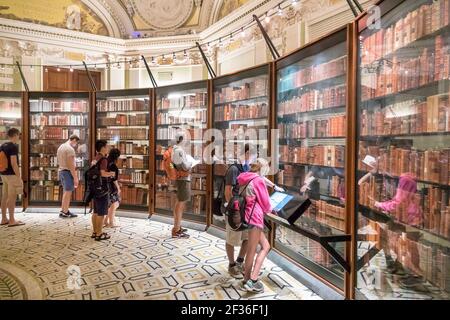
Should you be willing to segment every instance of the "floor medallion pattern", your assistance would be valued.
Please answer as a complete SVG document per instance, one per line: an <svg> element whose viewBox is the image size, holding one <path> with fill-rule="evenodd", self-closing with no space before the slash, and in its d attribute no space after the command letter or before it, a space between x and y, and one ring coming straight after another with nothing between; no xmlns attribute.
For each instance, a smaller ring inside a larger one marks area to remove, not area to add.
<svg viewBox="0 0 450 320"><path fill-rule="evenodd" d="M266 261L263 267L261 278L265 286L265 292L257 295L244 292L239 289L239 282L228 275L226 258L223 240L204 232L190 230L191 239L171 239L170 234L170 226L159 222L119 217L121 227L108 230L112 237L109 241L97 242L90 238L90 216L80 216L74 219L62 219L54 214L27 214L17 215L27 225L13 228L0 227L0 299L159 299L200 300L216 299L225 300L252 299L321 299L317 295L270 261Z"/></svg>

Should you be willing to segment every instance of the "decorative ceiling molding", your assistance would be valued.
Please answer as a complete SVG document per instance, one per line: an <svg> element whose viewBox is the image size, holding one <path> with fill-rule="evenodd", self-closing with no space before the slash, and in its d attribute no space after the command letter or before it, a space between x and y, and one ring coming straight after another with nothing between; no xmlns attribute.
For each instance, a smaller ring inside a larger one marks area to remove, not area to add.
<svg viewBox="0 0 450 320"><path fill-rule="evenodd" d="M121 35L121 31L118 25L113 18L109 11L107 7L100 5L99 6L99 1L87 0L82 0L83 3L87 6L102 20L106 27L108 32L109 36L114 37L120 37Z"/></svg>
<svg viewBox="0 0 450 320"><path fill-rule="evenodd" d="M280 0L254 0L245 4L235 11L198 34L179 35L175 36L132 39L119 39L41 25L20 21L0 18L0 37L6 40L21 41L47 46L62 47L75 52L82 52L89 56L101 56L105 55L126 56L142 54L155 56L195 46L195 42L205 43L220 37L226 36L251 22L253 14L261 16L278 4ZM290 24L308 18L311 26L325 20L335 12L336 8L344 8L345 1L341 1L327 9L317 7L317 2L314 10L313 0L303 0L304 5L287 15ZM124 16L119 12L127 10L115 0L82 0L87 4L91 2L102 3L107 12L103 12L103 18L110 14L113 20L115 16ZM247 32L245 39L241 41L243 46L247 45L261 38L261 32L253 25ZM130 20L126 26L126 18L120 23L118 18L116 26L111 25L112 28L123 35L135 29ZM284 26L277 23L267 29L271 36L279 36ZM203 5L215 12L222 1L203 0ZM330 4L329 0L319 0L323 5ZM212 50L207 54L216 57L216 50ZM231 52L228 48L224 48L223 53ZM372 0L365 0L364 4ZM303 13L301 16L299 10Z"/></svg>
<svg viewBox="0 0 450 320"><path fill-rule="evenodd" d="M241 27L244 26L253 21L253 14L259 16L263 14L277 5L281 1L277 0L254 0L245 4L235 11L219 21L213 24L201 33L200 37L206 41L217 38L217 37L229 35L230 32L237 30Z"/></svg>

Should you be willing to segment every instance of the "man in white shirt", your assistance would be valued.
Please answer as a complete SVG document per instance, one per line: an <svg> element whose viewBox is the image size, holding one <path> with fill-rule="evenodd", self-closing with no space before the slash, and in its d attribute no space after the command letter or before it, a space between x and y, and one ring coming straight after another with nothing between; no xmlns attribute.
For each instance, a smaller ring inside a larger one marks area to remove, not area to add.
<svg viewBox="0 0 450 320"><path fill-rule="evenodd" d="M78 187L79 181L78 176L76 172L75 148L76 148L80 139L77 135L71 135L69 140L64 143L58 148L57 153L57 160L59 168L59 176L60 182L63 188L62 204L60 213L60 217L64 218L68 218L77 217L77 215L70 212L69 209L72 193L74 189Z"/></svg>

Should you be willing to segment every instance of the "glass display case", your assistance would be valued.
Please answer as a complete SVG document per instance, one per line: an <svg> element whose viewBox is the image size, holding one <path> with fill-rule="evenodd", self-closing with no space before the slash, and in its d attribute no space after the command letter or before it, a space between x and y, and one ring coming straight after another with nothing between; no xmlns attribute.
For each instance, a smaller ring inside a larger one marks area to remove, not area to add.
<svg viewBox="0 0 450 320"><path fill-rule="evenodd" d="M347 71L348 67L347 40L347 28L344 28L281 59L276 62L277 83L276 104L277 127L279 131L279 170L275 176L275 182L300 201L310 199L311 205L295 224L299 228L311 230L314 237L305 236L291 228L276 224L274 246L278 250L342 290L344 286L344 268L316 239L327 236L343 236L346 232L345 181L346 114L347 98ZM331 244L337 253L344 257L345 251L345 241Z"/></svg>
<svg viewBox="0 0 450 320"><path fill-rule="evenodd" d="M214 139L214 156L213 173L213 198L223 197L224 189L224 177L229 166L234 163L245 164L245 145L249 144L250 162L258 156L266 157L268 153L268 138L270 107L270 80L269 64L264 65L229 75L223 76L213 79L213 128L217 130ZM220 228L225 228L224 217L212 213L212 224Z"/></svg>
<svg viewBox="0 0 450 320"><path fill-rule="evenodd" d="M109 148L116 148L120 150L121 155L118 162L119 174L119 183L121 187L121 209L128 209L148 211L150 194L149 192L150 138L150 114L151 106L150 93L149 89L133 89L129 90L101 91L95 93L96 99L96 138L107 140Z"/></svg>
<svg viewBox="0 0 450 320"><path fill-rule="evenodd" d="M154 207L154 212L172 216L174 205L176 201L176 192L175 181L168 178L164 169L163 156L170 146L174 146L177 133L182 133L184 140L181 145L189 156L201 162L193 167L189 177L191 184L191 196L184 209L184 218L205 223L207 218L207 165L203 160L203 154L206 144L203 138L207 126L208 94L208 88L207 81L200 81L191 83L155 88L155 106L155 179L154 184L155 188Z"/></svg>
<svg viewBox="0 0 450 320"><path fill-rule="evenodd" d="M0 145L8 141L7 132L10 128L16 128L22 132L22 92L0 92ZM19 142L19 168L22 169L22 144L23 143ZM17 206L21 205L21 199L22 195L19 195L17 201ZM0 200L2 195L2 182L0 178Z"/></svg>
<svg viewBox="0 0 450 320"><path fill-rule="evenodd" d="M449 201L450 181L449 169L450 141L450 113L449 96L450 82L449 1L383 1L379 5L382 15L375 25L370 17L364 16L357 21L358 33L358 86L357 97L358 115L357 186L358 190L356 211L357 233L357 293L368 299L448 299L450 291L450 205Z"/></svg>
<svg viewBox="0 0 450 320"><path fill-rule="evenodd" d="M90 142L89 127L90 94L86 92L57 93L47 92L30 92L29 98L29 205L57 206L61 203L62 195L62 187L59 182L58 171L58 166L56 154L59 146L67 141L72 134L76 134L80 139L76 152L76 166L78 177L80 181L79 187L72 193L72 204L82 204L84 193L84 182L83 172L89 167L90 159Z"/></svg>

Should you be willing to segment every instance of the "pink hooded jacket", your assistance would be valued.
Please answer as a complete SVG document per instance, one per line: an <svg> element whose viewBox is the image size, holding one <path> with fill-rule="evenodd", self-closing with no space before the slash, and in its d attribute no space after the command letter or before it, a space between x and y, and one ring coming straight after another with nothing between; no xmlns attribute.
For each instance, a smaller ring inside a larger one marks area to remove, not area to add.
<svg viewBox="0 0 450 320"><path fill-rule="evenodd" d="M264 228L264 214L271 212L271 207L269 194L267 190L266 184L264 178L253 172L245 172L240 174L237 178L240 188L240 193L250 180L251 182L245 190L243 194L246 199L246 205L245 218L247 223L254 225L260 228ZM251 179L256 178L253 180Z"/></svg>
<svg viewBox="0 0 450 320"><path fill-rule="evenodd" d="M417 191L417 184L415 180L413 175L408 173L403 173L400 178L398 186L395 195L393 199L388 201L378 203L377 206L382 210L388 212L392 212L396 210L400 205L407 205L407 223L413 225L419 224L421 220L421 209L415 200L415 196Z"/></svg>

